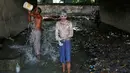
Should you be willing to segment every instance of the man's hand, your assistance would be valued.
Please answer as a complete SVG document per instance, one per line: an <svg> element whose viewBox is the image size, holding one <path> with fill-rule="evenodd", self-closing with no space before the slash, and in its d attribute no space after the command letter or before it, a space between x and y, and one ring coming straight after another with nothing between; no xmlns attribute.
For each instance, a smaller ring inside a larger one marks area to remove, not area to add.
<svg viewBox="0 0 130 73"><path fill-rule="evenodd" d="M58 37L58 41L61 41L63 39L59 38Z"/></svg>
<svg viewBox="0 0 130 73"><path fill-rule="evenodd" d="M29 14L32 12L28 11Z"/></svg>
<svg viewBox="0 0 130 73"><path fill-rule="evenodd" d="M27 13L31 16L34 16L35 15L34 12L27 11L29 12Z"/></svg>
<svg viewBox="0 0 130 73"><path fill-rule="evenodd" d="M28 11L29 14L32 12Z"/></svg>
<svg viewBox="0 0 130 73"><path fill-rule="evenodd" d="M63 46L63 43L60 41L58 41L60 46Z"/></svg>
<svg viewBox="0 0 130 73"><path fill-rule="evenodd" d="M32 12L28 11L28 14L31 15L31 13Z"/></svg>

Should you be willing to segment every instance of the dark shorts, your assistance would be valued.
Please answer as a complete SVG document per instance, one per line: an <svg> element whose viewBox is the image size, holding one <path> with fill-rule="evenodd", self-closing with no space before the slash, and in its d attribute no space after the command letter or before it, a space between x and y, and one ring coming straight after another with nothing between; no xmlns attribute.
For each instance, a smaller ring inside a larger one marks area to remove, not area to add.
<svg viewBox="0 0 130 73"><path fill-rule="evenodd" d="M61 41L63 44L63 46L60 46L60 59L61 63L64 63L72 61L71 60L71 41L69 40L64 40L66 41Z"/></svg>

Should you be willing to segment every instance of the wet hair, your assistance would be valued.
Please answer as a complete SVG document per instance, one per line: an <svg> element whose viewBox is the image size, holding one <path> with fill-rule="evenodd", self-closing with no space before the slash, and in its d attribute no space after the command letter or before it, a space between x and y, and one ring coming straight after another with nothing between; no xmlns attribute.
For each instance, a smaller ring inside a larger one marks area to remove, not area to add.
<svg viewBox="0 0 130 73"><path fill-rule="evenodd" d="M40 7L37 7L39 13L43 12L42 11Z"/></svg>
<svg viewBox="0 0 130 73"><path fill-rule="evenodd" d="M31 12L35 12L36 10L37 9L39 13L39 15L42 11L40 7L37 7L33 8Z"/></svg>
<svg viewBox="0 0 130 73"><path fill-rule="evenodd" d="M60 14L60 16L67 16L67 11L63 9Z"/></svg>

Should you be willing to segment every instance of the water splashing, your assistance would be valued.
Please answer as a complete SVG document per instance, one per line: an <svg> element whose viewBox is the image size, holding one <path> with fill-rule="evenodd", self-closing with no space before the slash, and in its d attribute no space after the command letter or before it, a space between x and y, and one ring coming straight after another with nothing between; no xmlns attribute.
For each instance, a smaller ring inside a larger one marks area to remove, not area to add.
<svg viewBox="0 0 130 73"><path fill-rule="evenodd" d="M44 31L42 32L41 47L41 54L42 56L46 56L46 58L53 61L54 63L58 58L59 54L58 53L58 49L55 39L55 33L54 35L55 30L55 26L50 25L52 26L45 25L47 26L44 26ZM34 52L32 51L34 51L32 45L33 44L27 44L33 41L29 40L30 38L30 37L26 37L27 40L25 45L21 45L15 44L16 45L11 45L10 48L17 49L19 53L20 52L24 52L25 54L24 53L25 59L25 63L32 63L33 64L37 63L38 60L37 59L35 56ZM25 32L23 33L27 33L29 32ZM30 36L32 37L34 36Z"/></svg>
<svg viewBox="0 0 130 73"><path fill-rule="evenodd" d="M55 25L50 25L52 26L48 26L44 27L43 38L42 47L41 45L42 49L42 55L44 55L48 56L48 59L50 59L54 61L54 63L57 59L59 55L58 52L58 48L56 43L57 43L55 40L55 33L54 35L55 29Z"/></svg>

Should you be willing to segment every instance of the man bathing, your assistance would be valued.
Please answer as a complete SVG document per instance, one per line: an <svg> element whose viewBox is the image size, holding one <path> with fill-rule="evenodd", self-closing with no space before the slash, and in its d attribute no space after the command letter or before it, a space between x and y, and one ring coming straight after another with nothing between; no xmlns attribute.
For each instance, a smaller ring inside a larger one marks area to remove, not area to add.
<svg viewBox="0 0 130 73"><path fill-rule="evenodd" d="M34 48L37 59L40 59L40 47L41 49L40 45L41 46L40 42L41 38L41 30L42 16L39 14L41 13L41 9L38 7L37 7L31 12L29 12L29 16L30 14L29 18L29 22L32 22L33 23L31 35L30 34L31 38L30 36L30 41L33 41L30 43L32 43Z"/></svg>

